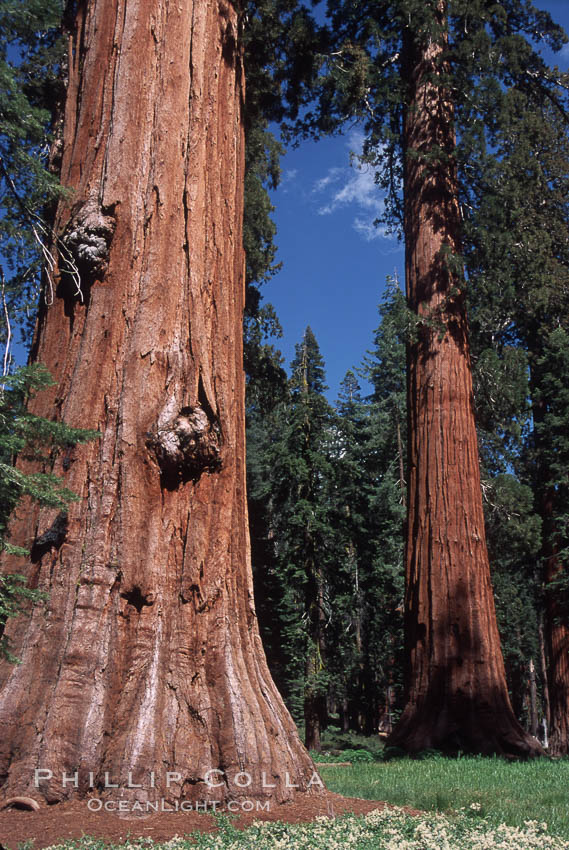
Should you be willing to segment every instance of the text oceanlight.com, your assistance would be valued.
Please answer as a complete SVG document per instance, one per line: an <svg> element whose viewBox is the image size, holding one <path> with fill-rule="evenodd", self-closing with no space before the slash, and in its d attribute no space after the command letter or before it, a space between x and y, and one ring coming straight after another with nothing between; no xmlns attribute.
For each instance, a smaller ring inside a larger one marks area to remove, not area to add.
<svg viewBox="0 0 569 850"><path fill-rule="evenodd" d="M191 812L210 813L222 808L231 812L270 811L270 801L252 800L231 800L227 802L214 800L194 801L170 801L163 799L151 801L109 800L104 801L98 798L90 798L87 803L89 810L95 812L102 811L119 813L138 812L150 813L155 812Z"/></svg>

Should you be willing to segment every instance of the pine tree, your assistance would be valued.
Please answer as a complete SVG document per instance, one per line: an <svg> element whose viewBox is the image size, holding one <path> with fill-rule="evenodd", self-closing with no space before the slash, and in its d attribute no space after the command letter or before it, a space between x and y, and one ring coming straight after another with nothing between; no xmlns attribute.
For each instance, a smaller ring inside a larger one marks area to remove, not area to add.
<svg viewBox="0 0 569 850"><path fill-rule="evenodd" d="M338 669L336 675L344 702L344 725L367 734L390 730L401 687L403 572L402 530L405 507L405 325L407 317L404 298L395 281L389 281L380 312L381 322L374 335L374 349L367 355L362 374L372 385L373 393L363 401L353 372L347 373L337 405L338 425L338 445L334 467L335 499L335 526L338 536L338 563L334 575L334 589L339 588L342 594L334 593L332 609L336 617L336 645L345 648L339 653L346 666L343 682Z"/></svg>
<svg viewBox="0 0 569 850"><path fill-rule="evenodd" d="M349 369L341 383L336 408L336 422L334 430L332 478L330 485L332 523L335 529L335 565L330 577L330 607L329 642L335 647L329 662L330 680L330 693L345 732L351 728L362 732L368 721L372 726L376 716L377 701L369 684L371 680L364 661L368 650L372 652L366 631L366 613L365 578L370 566L364 557L367 553L370 486L365 467L366 449L368 438L367 426L368 410L362 398L357 376Z"/></svg>
<svg viewBox="0 0 569 850"><path fill-rule="evenodd" d="M490 317L484 293L491 287L492 269L485 269L482 280L474 273L471 278L470 297L471 340L474 366L474 394L481 463L486 530L499 629L503 651L509 692L516 718L536 737L538 733L539 709L537 702L537 669L540 656L539 635L541 584L538 565L541 540L541 522L537 513L524 459L525 446L531 424L529 377L527 354L516 339L513 329L504 327L503 304L498 306L496 290L491 300L497 311ZM491 237L498 242L500 238L497 228Z"/></svg>
<svg viewBox="0 0 569 850"><path fill-rule="evenodd" d="M468 257L473 283L471 300L475 335L498 364L506 364L505 352L510 352L510 364L517 357L519 364L518 395L531 400L531 415L524 435L525 449L515 465L521 480L534 492L533 510L541 519L541 568L545 591L545 636L549 655L548 694L544 702L550 703L551 750L557 754L568 752L569 740L566 720L569 703L569 678L565 660L569 630L561 591L565 571L564 538L566 448L557 413L563 417L563 389L557 378L564 366L563 335L567 330L569 286L569 241L567 234L569 183L569 149L565 118L558 105L547 103L522 91L514 91L504 98L503 108L496 117L492 140L498 158L482 159L478 169L479 179L472 184L473 210L468 223L468 233L472 249ZM512 436L496 429L502 442L511 446ZM501 399L506 398L503 389L512 382L500 380ZM522 420L517 415L514 426Z"/></svg>
<svg viewBox="0 0 569 850"><path fill-rule="evenodd" d="M367 664L370 669L377 665L377 658L381 658L381 667L374 677L381 692L383 711L382 728L387 732L392 731L393 709L402 709L404 561L404 527L407 493L406 350L409 318L404 296L395 277L388 280L382 303L379 308L380 323L374 334L374 346L364 360L364 374L374 389L370 397L368 457L366 467L374 487L369 508L371 537L372 573L368 579L368 619L370 635ZM379 618L376 613L378 609L383 612Z"/></svg>
<svg viewBox="0 0 569 850"><path fill-rule="evenodd" d="M270 516L268 545L272 550L273 575L280 622L279 627L279 657L275 659L279 684L294 716L304 724L306 747L315 750L320 749L320 733L326 722L329 679L327 652L327 638L330 616L329 575L335 552L334 532L330 520L330 490L332 478L332 443L334 436L334 414L324 395L326 389L323 359L313 333L308 327L293 359L287 398L275 413L272 431L265 442L263 458L264 490L257 488Z"/></svg>
<svg viewBox="0 0 569 850"><path fill-rule="evenodd" d="M534 509L532 489L512 474L500 473L487 481L485 491L485 506L486 528L498 622L511 701L516 717L534 736L538 734L534 715L539 713L539 705L532 705L531 682L531 668L539 666L539 615L541 599L541 581L537 566L541 541L541 522Z"/></svg>

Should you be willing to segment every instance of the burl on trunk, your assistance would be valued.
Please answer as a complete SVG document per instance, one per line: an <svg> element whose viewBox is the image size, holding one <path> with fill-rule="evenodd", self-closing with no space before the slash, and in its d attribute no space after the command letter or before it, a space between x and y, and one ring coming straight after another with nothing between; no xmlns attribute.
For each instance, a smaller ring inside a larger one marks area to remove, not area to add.
<svg viewBox="0 0 569 850"><path fill-rule="evenodd" d="M317 791L319 781L267 669L254 611L247 526L244 456L244 383L241 343L244 277L241 224L243 197L243 75L237 9L229 0L94 0L79 3L70 48L68 94L64 125L62 181L73 193L58 209L54 228L65 246L40 311L33 358L48 365L57 385L36 401L34 412L78 426L100 429L101 438L56 460L55 470L80 497L64 519L45 509L22 508L13 523L13 540L33 548L27 570L33 584L49 593L48 601L8 630L21 665L2 665L0 701L0 793L4 797L25 792L52 801L118 782L122 797L215 800L242 797L286 799L297 789ZM53 779L34 785L34 769L53 772ZM7 563L3 569L22 572L21 563ZM78 778L63 785L62 772ZM72 256L81 280L70 272Z"/></svg>
<svg viewBox="0 0 569 850"><path fill-rule="evenodd" d="M406 245L406 279L409 308L417 315L417 336L409 346L408 363L409 455L405 619L406 643L406 708L388 743L412 751L429 748L484 753L505 753L524 756L541 752L539 744L520 727L510 706L496 619L485 535L466 317L460 276L455 266L459 252L459 217L453 108L444 80L449 71L442 59L446 42L446 2L438 2L431 33L406 33L404 48L409 97L405 120L404 226Z"/></svg>

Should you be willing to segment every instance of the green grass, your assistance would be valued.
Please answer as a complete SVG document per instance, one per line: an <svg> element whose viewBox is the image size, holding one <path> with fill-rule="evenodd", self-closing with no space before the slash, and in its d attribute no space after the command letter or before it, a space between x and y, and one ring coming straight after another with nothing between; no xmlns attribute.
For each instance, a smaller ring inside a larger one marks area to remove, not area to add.
<svg viewBox="0 0 569 850"><path fill-rule="evenodd" d="M350 768L321 768L321 775L329 789L345 796L386 801L396 805L408 806L426 811L436 811L451 814L462 810L467 817L484 818L493 825L504 823L511 826L523 827L524 822L530 820L547 823L549 832L569 839L569 759L554 761L543 759L526 762L510 762L497 758L467 757L455 759L435 756L421 760L402 759L380 762L360 762Z"/></svg>

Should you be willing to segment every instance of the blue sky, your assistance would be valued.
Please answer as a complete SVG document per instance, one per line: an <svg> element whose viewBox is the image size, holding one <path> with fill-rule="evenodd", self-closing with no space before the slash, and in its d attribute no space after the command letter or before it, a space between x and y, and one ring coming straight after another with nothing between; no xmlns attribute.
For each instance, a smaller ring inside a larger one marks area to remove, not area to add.
<svg viewBox="0 0 569 850"><path fill-rule="evenodd" d="M373 170L350 164L350 153L360 151L363 139L361 131L353 128L343 136L303 143L298 149L287 152L282 162L282 183L273 196L277 229L278 259L283 262L283 269L262 289L266 300L273 303L283 327L284 336L278 343L288 365L307 325L314 331L326 363L331 401L336 398L339 384L348 369L359 365L366 350L372 346L373 331L378 325L378 306L387 276L398 273L403 281L404 256L402 242L372 224L383 208L382 196L374 181Z"/></svg>
<svg viewBox="0 0 569 850"><path fill-rule="evenodd" d="M379 325L377 309L387 276L397 273L404 285L404 259L403 246L396 236L387 236L383 230L374 228L373 222L382 208L382 199L370 169L361 170L350 163L350 152L361 151L362 133L354 126L345 135L314 142L305 142L295 150L288 150L282 160L282 179L280 187L272 195L275 212L273 217L277 226L278 260L283 262L283 269L262 289L264 300L274 304L285 335L276 343L283 353L287 368L294 354L294 345L301 340L306 324L312 327L325 360L330 401L336 400L340 382L348 369L360 364L365 353L372 345L373 330ZM569 31L569 0L533 0L536 7L550 11L554 19ZM547 59L565 70L569 68L569 44L561 53Z"/></svg>

